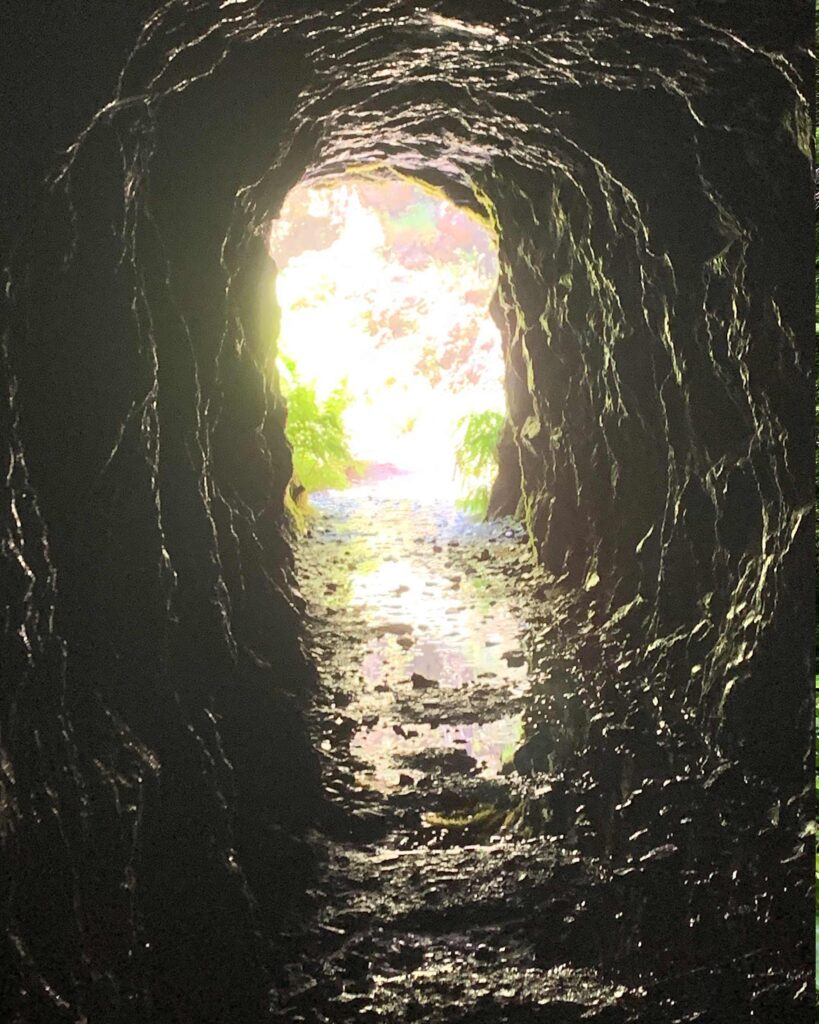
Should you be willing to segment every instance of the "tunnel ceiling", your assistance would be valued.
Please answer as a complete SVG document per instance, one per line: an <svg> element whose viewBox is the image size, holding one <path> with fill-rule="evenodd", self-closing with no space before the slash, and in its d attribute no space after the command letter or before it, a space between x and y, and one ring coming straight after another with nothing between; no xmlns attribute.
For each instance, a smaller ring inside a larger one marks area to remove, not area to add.
<svg viewBox="0 0 819 1024"><path fill-rule="evenodd" d="M445 188L452 199L489 215L498 230L501 278L494 309L506 336L511 460L519 470L525 515L536 554L561 587L576 587L595 602L595 631L622 645L676 727L702 730L717 750L800 788L808 746L811 596L803 567L812 550L810 284L794 240L809 222L811 27L762 2L413 3L343 4L171 0L146 25L123 70L116 98L95 117L58 168L11 261L7 339L9 479L5 525L14 610L3 640L22 682L6 699L14 721L3 737L19 857L53 842L70 862L96 827L114 848L93 867L90 890L118 891L115 875L137 859L143 876L178 852L171 835L199 835L202 820L214 841L189 844L176 869L222 902L238 974L265 958L259 920L289 905L275 874L309 813L281 780L294 763L318 786L298 707L313 678L298 639L300 610L281 507L290 469L280 400L263 376L277 322L263 232L295 182L383 163ZM106 920L128 921L132 934L158 934L162 886L137 900L130 890L83 919L82 942L125 999L128 953L101 944ZM37 950L10 965L52 1006L53 992L85 989L42 935ZM26 876L20 889L43 884L77 929L73 897L54 879ZM191 931L188 919L160 939L172 946ZM48 811L78 830L50 835ZM203 965L215 950L193 950Z"/></svg>

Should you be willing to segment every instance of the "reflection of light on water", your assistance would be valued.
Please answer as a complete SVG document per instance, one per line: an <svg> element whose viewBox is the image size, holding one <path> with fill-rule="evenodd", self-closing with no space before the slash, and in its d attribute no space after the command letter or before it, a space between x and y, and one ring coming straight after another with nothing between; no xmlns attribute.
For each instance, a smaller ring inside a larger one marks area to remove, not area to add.
<svg viewBox="0 0 819 1024"><path fill-rule="evenodd" d="M486 723L443 724L436 726L424 723L404 727L405 737L398 734L390 727L378 726L361 730L354 736L351 746L351 753L373 765L373 785L388 788L397 784L399 774L407 769L402 763L405 759L432 749L445 752L460 751L475 759L480 774L489 777L497 775L506 761L510 759L522 735L522 720L520 714Z"/></svg>
<svg viewBox="0 0 819 1024"><path fill-rule="evenodd" d="M449 579L431 576L406 558L383 563L371 572L354 573L351 582L351 604L360 610L374 609L379 617L373 631L382 634L371 641L362 663L362 675L368 683L376 685L388 681L391 667L398 669L407 677L415 671L447 687L461 687L474 680L479 672L496 669L509 679L525 673L525 668L511 669L500 658L499 652L487 650L487 639L492 638L492 646L514 646L517 633L517 620L502 604L485 610L460 600L462 596ZM460 585L470 590L472 577L464 577Z"/></svg>
<svg viewBox="0 0 819 1024"><path fill-rule="evenodd" d="M351 741L351 752L360 763L359 783L383 789L409 785L407 777L419 783L427 768L434 770L436 753L450 762L439 767L447 773L468 769L469 761L458 765L457 750L476 760L478 772L489 777L498 773L521 739L520 699L530 686L527 665L508 665L503 653L519 649L521 623L489 565L474 557L495 535L488 526L465 521L451 506L418 492L418 478L405 474L318 496L315 503L344 524L336 536L352 540L337 560L348 572L341 601L354 612L365 642L354 664L361 684L344 714L359 726ZM490 721L458 722L459 717ZM423 754L414 767L406 761ZM425 677L412 683L413 672ZM436 545L435 557L430 557L430 546Z"/></svg>
<svg viewBox="0 0 819 1024"><path fill-rule="evenodd" d="M379 609L384 613L401 617L402 622L419 622L424 614L426 598L424 590L430 581L429 577L420 575L411 562L405 558L393 561L384 561L373 571L365 574L357 573L353 574L351 593L352 600Z"/></svg>
<svg viewBox="0 0 819 1024"><path fill-rule="evenodd" d="M467 684L475 678L474 664L464 656L467 652L455 647L448 647L443 642L425 642L412 654L411 671L419 673L427 677L437 679L444 687L459 687Z"/></svg>

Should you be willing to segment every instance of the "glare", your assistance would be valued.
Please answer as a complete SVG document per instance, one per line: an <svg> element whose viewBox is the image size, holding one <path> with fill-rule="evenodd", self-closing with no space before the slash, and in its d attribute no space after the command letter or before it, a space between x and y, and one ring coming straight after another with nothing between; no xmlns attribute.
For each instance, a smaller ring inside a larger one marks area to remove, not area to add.
<svg viewBox="0 0 819 1024"><path fill-rule="evenodd" d="M455 487L454 453L459 420L469 413L505 410L500 332L488 313L497 278L497 243L487 224L455 206L442 195L407 180L342 177L327 184L299 185L288 195L278 220L270 227L269 248L279 270L275 286L282 313L279 349L296 364L299 379L314 382L318 398L324 400L344 381L352 399L343 418L356 459L434 478L436 488Z"/></svg>

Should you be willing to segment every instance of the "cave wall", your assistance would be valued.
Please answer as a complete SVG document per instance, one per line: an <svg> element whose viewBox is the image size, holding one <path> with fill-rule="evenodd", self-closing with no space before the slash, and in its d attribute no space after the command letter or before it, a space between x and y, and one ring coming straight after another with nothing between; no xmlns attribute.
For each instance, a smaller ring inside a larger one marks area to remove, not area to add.
<svg viewBox="0 0 819 1024"><path fill-rule="evenodd" d="M145 102L103 114L56 174L12 260L6 344L12 375L4 388L10 481L5 516L11 616L4 623L2 748L4 773L3 1020L259 1020L267 1013L281 933L298 918L313 856L303 837L318 810L318 772L298 709L314 678L300 646L300 605L284 531L283 493L291 472L281 406L264 386L257 364L277 317L264 243L252 234L230 272L222 263L222 246L238 189L268 155L259 145L238 146L231 125L247 129L254 101L263 108L265 136L275 109L246 58L234 64L231 87L209 80L183 103L167 99L160 124Z"/></svg>
<svg viewBox="0 0 819 1024"><path fill-rule="evenodd" d="M804 701L810 676L811 586L806 569L811 556L812 496L809 480L811 343L807 261L800 261L792 230L808 218L806 138L773 101L763 118L748 94L765 87L771 96L795 98L751 63L714 68L716 80L693 112L662 97L592 94L571 106L573 142L584 142L585 153L569 153L566 170L543 183L534 213L536 239L509 255L503 292L516 337L514 357L534 399L518 433L529 518L542 561L556 574L600 594L615 622L627 619L627 635L657 652L647 665L664 699L698 708L699 721L721 748L775 777L800 772L809 725ZM601 127L605 123L638 127L616 140ZM727 95L743 99L721 132ZM759 140L765 132L772 144L759 154ZM544 268L543 253L555 253L554 263Z"/></svg>
<svg viewBox="0 0 819 1024"><path fill-rule="evenodd" d="M349 4L331 17L321 5L173 0L148 22L124 69L116 98L96 116L55 170L10 262L3 392L5 480L2 747L4 886L3 1002L13 1020L130 1019L254 1020L264 1017L282 929L298 910L311 862L303 838L320 807L317 773L298 710L313 681L300 644L299 606L281 504L290 469L280 398L264 373L278 317L261 232L293 183L378 161L444 186L454 199L489 213L500 235L501 280L495 306L507 334L509 412L533 547L559 585L583 588L596 603L600 633L618 635L632 652L670 722L690 714L711 745L796 791L807 781L812 645L811 318L807 252L810 169L810 24L806 11L700 1L677 11L637 3Z"/></svg>

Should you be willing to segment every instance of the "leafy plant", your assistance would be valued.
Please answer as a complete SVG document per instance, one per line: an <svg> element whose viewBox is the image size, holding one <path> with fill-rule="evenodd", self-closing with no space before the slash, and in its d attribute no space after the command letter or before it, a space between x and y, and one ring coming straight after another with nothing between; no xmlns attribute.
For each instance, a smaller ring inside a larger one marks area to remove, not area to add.
<svg viewBox="0 0 819 1024"><path fill-rule="evenodd" d="M503 428L504 414L491 410L463 416L459 421L460 440L455 452L456 468L467 493L457 502L459 507L482 518L487 511L491 487L498 468L498 446Z"/></svg>
<svg viewBox="0 0 819 1024"><path fill-rule="evenodd" d="M286 433L293 449L294 479L309 491L346 487L349 482L347 471L357 465L350 448L343 416L352 399L344 381L323 401L319 400L314 383L300 380L294 360L280 355L282 369L282 387L287 403Z"/></svg>

